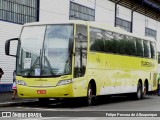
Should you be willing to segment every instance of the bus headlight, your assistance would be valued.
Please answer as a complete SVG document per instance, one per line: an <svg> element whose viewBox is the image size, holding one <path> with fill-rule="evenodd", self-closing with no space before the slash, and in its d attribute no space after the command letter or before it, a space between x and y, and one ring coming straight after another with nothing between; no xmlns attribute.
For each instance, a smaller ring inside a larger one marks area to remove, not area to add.
<svg viewBox="0 0 160 120"><path fill-rule="evenodd" d="M16 83L19 85L27 86L26 82L22 80L16 80Z"/></svg>
<svg viewBox="0 0 160 120"><path fill-rule="evenodd" d="M57 86L68 84L72 82L72 80L60 80L57 84Z"/></svg>

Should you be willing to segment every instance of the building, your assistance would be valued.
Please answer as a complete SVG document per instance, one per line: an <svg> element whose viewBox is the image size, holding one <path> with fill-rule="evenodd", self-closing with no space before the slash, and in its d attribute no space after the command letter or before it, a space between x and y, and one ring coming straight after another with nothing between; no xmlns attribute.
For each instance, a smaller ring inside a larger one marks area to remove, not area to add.
<svg viewBox="0 0 160 120"><path fill-rule="evenodd" d="M129 32L137 34L143 36L148 36L152 37L157 41L158 51L160 51L160 0L0 0L0 57L1 55L0 63L0 67L4 70L4 74L0 83L0 92L9 90L11 89L13 72L15 68L15 58L6 56L4 51L5 41L8 39L18 37L20 33L22 24L30 22L41 21L47 21L75 19L87 20L92 21L102 22L108 24L112 26L119 27Z"/></svg>
<svg viewBox="0 0 160 120"><path fill-rule="evenodd" d="M0 66L3 70L4 71L4 75L2 77L0 84L0 92L9 91L11 90L11 88L13 80L13 71L15 68L15 59L14 57L10 57L5 55L5 41L8 39L15 38L19 37L19 36L21 29L22 24L29 22L39 21L39 0L0 0ZM16 47L15 49L14 53L16 51ZM13 47L15 47L14 45Z"/></svg>

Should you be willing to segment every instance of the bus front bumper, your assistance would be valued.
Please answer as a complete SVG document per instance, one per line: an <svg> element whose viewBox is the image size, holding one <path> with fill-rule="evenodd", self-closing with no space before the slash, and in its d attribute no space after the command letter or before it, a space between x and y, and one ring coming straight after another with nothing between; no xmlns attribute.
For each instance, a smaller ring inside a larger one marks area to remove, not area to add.
<svg viewBox="0 0 160 120"><path fill-rule="evenodd" d="M38 86L34 87L31 87L19 85L17 85L17 92L19 97L24 98L67 98L74 97L72 84L67 84L65 85L58 86L52 87L44 87L46 86L40 87L41 86L37 87Z"/></svg>

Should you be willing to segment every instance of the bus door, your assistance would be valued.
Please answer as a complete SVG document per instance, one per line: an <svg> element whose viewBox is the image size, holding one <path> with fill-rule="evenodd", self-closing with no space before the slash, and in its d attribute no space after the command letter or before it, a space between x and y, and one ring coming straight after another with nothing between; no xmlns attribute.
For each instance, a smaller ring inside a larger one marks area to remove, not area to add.
<svg viewBox="0 0 160 120"><path fill-rule="evenodd" d="M87 45L88 47L87 38L88 38L87 31L87 26L83 25L77 25L76 28L76 32L77 38L75 40L75 48L74 65L74 77L73 81L75 82L76 91L80 91L77 94L79 95L84 93L83 90L85 90L87 81L87 79L88 78L84 77L86 72L87 58Z"/></svg>

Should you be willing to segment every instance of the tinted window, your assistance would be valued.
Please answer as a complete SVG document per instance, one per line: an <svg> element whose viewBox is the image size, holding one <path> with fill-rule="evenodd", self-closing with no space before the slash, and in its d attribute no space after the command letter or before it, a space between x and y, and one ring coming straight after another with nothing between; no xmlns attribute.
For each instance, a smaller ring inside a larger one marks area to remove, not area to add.
<svg viewBox="0 0 160 120"><path fill-rule="evenodd" d="M116 53L122 54L126 54L126 47L127 43L126 39L124 35L115 33L116 45Z"/></svg>
<svg viewBox="0 0 160 120"><path fill-rule="evenodd" d="M91 42L90 50L97 51L102 51L103 53L104 49L104 44L103 31L99 29L97 29L91 28L90 34Z"/></svg>
<svg viewBox="0 0 160 120"><path fill-rule="evenodd" d="M152 58L156 58L156 47L154 42L151 42L137 38L121 34L108 31L100 29L94 28L90 28L90 50L102 52L111 53L115 53L129 55L143 57Z"/></svg>
<svg viewBox="0 0 160 120"><path fill-rule="evenodd" d="M137 54L137 56L143 57L143 43L141 39L137 39L136 42Z"/></svg>
<svg viewBox="0 0 160 120"><path fill-rule="evenodd" d="M128 55L135 55L136 56L137 55L136 42L136 38L128 36L126 36L127 42L127 44L126 51Z"/></svg>
<svg viewBox="0 0 160 120"><path fill-rule="evenodd" d="M144 57L151 58L150 50L150 46L149 41L145 41L144 39L143 43L144 47Z"/></svg>
<svg viewBox="0 0 160 120"><path fill-rule="evenodd" d="M155 60L156 56L156 46L154 42L150 42L151 54L151 58L154 58Z"/></svg>
<svg viewBox="0 0 160 120"><path fill-rule="evenodd" d="M106 52L115 53L116 51L116 40L114 38L114 33L113 32L105 31L104 38L104 51Z"/></svg>

